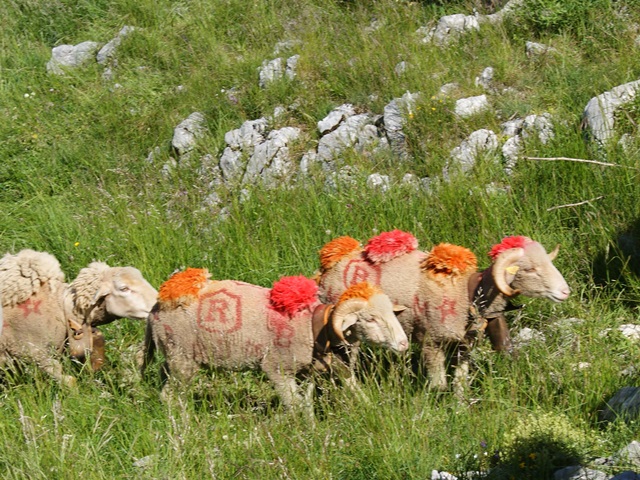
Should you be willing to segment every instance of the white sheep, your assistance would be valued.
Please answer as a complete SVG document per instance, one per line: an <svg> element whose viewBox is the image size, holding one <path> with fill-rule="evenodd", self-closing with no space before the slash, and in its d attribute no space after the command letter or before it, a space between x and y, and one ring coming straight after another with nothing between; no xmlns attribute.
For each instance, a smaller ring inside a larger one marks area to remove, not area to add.
<svg viewBox="0 0 640 480"><path fill-rule="evenodd" d="M328 302L333 301L354 282L366 280L381 287L394 303L407 307L398 317L407 335L421 346L422 361L429 374L431 387L440 390L447 388L446 369L446 352L453 350L462 353L473 345L476 336L495 321L492 342L497 349L508 349L510 344L503 313L507 309L508 299L519 293L531 297L545 297L555 301L563 301L569 296L569 286L552 263L558 250L548 255L540 244L525 237L508 237L491 250L492 266L478 274L476 256L466 248L449 244L439 244L428 253L417 250L417 240L410 234L396 230L383 233L371 239L364 248L352 237L340 237L330 242L320 250L321 268L318 277L321 300ZM455 383L459 389L465 383L468 366L465 355L458 355L461 359L455 374Z"/></svg>
<svg viewBox="0 0 640 480"><path fill-rule="evenodd" d="M83 361L87 353L91 354L91 367L97 370L104 361L104 337L95 327L122 317L145 319L156 301L157 293L136 268L128 267L112 267L96 261L80 271L76 279L68 285L64 281L64 275L56 258L52 254L25 249L14 255L6 254L0 261L0 296L2 300L4 328L0 337L0 366L13 359L32 361L42 370L65 385L75 385L75 377L62 374L62 366L54 354L62 352L67 344L70 356Z"/></svg>
<svg viewBox="0 0 640 480"><path fill-rule="evenodd" d="M404 352L408 347L408 340L395 315L389 298L378 289L365 282L349 287L331 307L321 304L317 297L317 284L312 280L301 276L281 278L271 289L233 280L211 281L207 269L190 268L173 276L159 288L159 302L148 319L142 373L152 358L156 345L165 356L164 372L169 375L169 381L163 390L165 396L170 383L184 384L189 382L200 366L232 369L260 367L274 384L277 392L286 407L300 407L305 403L299 394L295 374L311 367L314 358L321 364L327 364L330 353L360 341L381 345L397 352Z"/></svg>

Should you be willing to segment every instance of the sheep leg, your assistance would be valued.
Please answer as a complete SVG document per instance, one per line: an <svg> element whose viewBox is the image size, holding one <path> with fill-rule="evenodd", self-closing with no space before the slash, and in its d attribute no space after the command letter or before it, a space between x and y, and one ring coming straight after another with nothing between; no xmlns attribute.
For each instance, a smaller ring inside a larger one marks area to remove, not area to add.
<svg viewBox="0 0 640 480"><path fill-rule="evenodd" d="M455 395L461 403L465 403L466 395L469 390L469 356L467 350L461 347L458 353L457 363L454 370L453 389Z"/></svg>
<svg viewBox="0 0 640 480"><path fill-rule="evenodd" d="M504 314L489 320L485 331L490 340L494 350L500 352L512 353L513 347L509 329Z"/></svg>
<svg viewBox="0 0 640 480"><path fill-rule="evenodd" d="M42 371L53 378L61 384L68 387L75 387L76 383L76 378L69 375L64 375L62 365L57 359L53 358L49 352L32 344L29 347L22 349L18 352L12 352L15 357L28 360L34 362L38 367Z"/></svg>
<svg viewBox="0 0 640 480"><path fill-rule="evenodd" d="M271 355L267 355L262 359L261 367L269 379L274 385L276 391L286 408L296 410L305 410L310 417L313 418L313 407L309 404L305 405L305 400L299 392L299 387L292 371L288 368L284 368L282 364L286 363L283 359L275 358Z"/></svg>
<svg viewBox="0 0 640 480"><path fill-rule="evenodd" d="M162 368L167 376L167 380L162 390L161 395L164 400L168 399L172 391L179 386L184 386L190 383L197 371L199 366L194 360L189 358L184 353L175 351L172 353L167 352L166 356L166 360Z"/></svg>
<svg viewBox="0 0 640 480"><path fill-rule="evenodd" d="M428 372L430 383L430 389L439 391L443 391L447 389L446 368L446 356L444 350L438 346L425 344L422 349L422 361Z"/></svg>

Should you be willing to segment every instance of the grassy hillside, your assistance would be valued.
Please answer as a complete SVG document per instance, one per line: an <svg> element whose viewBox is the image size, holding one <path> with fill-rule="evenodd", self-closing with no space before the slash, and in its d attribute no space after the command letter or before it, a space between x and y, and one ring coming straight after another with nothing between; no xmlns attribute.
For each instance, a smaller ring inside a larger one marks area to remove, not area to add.
<svg viewBox="0 0 640 480"><path fill-rule="evenodd" d="M522 348L515 359L498 357L484 343L474 355L471 406L461 406L451 394L429 394L424 377L413 374L410 361L368 352L385 367L363 373L363 388L372 401L368 404L320 379L316 425L283 411L269 382L256 372L202 374L174 405L160 402L158 374L142 382L135 373L135 356L143 336L143 324L126 319L106 327L109 366L93 375L67 362L66 368L79 374L78 390L63 390L31 366L5 376L0 387L0 475L4 478L315 478L320 479L429 478L434 468L459 475L499 465L495 478L551 478L556 467L611 454L638 437L637 423L597 424L597 410L621 387L638 383L637 375L623 376L621 370L636 364L640 348L617 332L618 325L637 322L640 293L638 258L628 255L639 243L640 225L639 141L625 151L614 142L603 150L588 143L580 124L583 108L591 97L640 77L640 47L635 43L640 7L634 0L567 1L531 0L529 9L502 25L485 25L445 48L423 44L415 31L445 15L484 8L480 2L328 1L9 0L0 3L0 113L0 252L30 248L49 251L59 259L69 280L92 260L135 265L156 288L178 267L207 267L216 278L231 278L269 286L282 275L314 274L319 247L336 236L349 235L364 241L376 233L396 228L412 232L426 251L441 240L471 247L486 268L488 250L505 235L527 235L548 246L563 245L556 264L573 289L568 301L555 305L533 299L512 321L514 332L525 326L541 330L547 339ZM337 106L349 102L362 111L377 113L407 91L423 94L406 127L410 160L401 162L389 155L366 156L347 151L343 162L359 167L356 186L327 190L321 172L290 188L250 187L244 196L234 186L219 191L229 216L206 204L211 179L200 170L203 155L221 156L226 132L284 106L288 108L280 124L301 127L300 155L318 139L316 123ZM556 135L550 143L528 142L525 155L598 159L619 165L613 168L581 163L520 160L511 176L486 158L470 174L436 186L432 194L400 184L405 173L438 178L453 149L473 131L484 127L499 132L503 120L551 112ZM55 45L110 41L125 24L137 27L119 46L113 80L103 80L104 68L94 62L57 77L44 68ZM459 82L463 97L484 93L473 81L487 65L495 69L495 82L508 92L490 96L494 111L463 120L453 115L453 100L433 98L444 83ZM174 127L195 110L205 114L206 134L191 157L163 175ZM300 55L296 78L258 87L258 67L273 57L276 42L297 40L292 52ZM558 52L531 60L523 47L529 39L553 46ZM376 172L391 176L391 189L384 194L366 187L367 175ZM621 121L627 132L637 135L638 106L631 105ZM393 70L401 60L410 66L400 77ZM563 328L559 321L569 317L585 320ZM508 189L501 193L487 191L489 182ZM158 146L156 160L147 162L148 153Z"/></svg>

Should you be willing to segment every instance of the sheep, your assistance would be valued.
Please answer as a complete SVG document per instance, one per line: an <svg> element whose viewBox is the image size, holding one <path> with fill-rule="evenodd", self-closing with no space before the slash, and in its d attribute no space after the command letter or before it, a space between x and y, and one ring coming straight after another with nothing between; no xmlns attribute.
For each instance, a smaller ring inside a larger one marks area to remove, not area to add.
<svg viewBox="0 0 640 480"><path fill-rule="evenodd" d="M146 319L157 299L157 291L144 279L139 271L132 267L109 267L106 263L94 262L80 271L76 279L69 284L65 283L64 276L57 259L49 253L25 249L14 255L6 254L0 261L0 296L2 300L4 328L0 337L0 366L14 360L24 360L33 362L43 371L65 386L75 386L75 377L62 374L62 366L55 354L61 353L67 346L70 357L84 361L87 354L91 354L91 369L98 370L104 362L104 337L96 327L122 317Z"/></svg>
<svg viewBox="0 0 640 480"><path fill-rule="evenodd" d="M393 230L372 238L363 249L357 240L350 237L340 237L331 241L320 250L321 268L317 276L321 301L331 302L355 281L368 281L379 286L396 303L407 308L398 318L408 336L421 346L422 362L429 376L431 389L442 390L447 389L446 366L446 352L451 349L463 353L471 346L487 325L491 325L492 342L497 350L511 348L504 315L509 303L509 299L519 293L531 297L544 297L559 302L569 297L569 286L552 262L558 251L558 246L549 256L540 244L526 237L507 237L491 250L492 265L482 272L477 272L477 260L474 254L466 248L444 243L436 245L428 254L417 250L417 240L409 233ZM468 365L464 355L460 355L461 361L455 371L454 381L459 391L466 378Z"/></svg>
<svg viewBox="0 0 640 480"><path fill-rule="evenodd" d="M141 374L152 359L156 348L160 349L165 358L162 371L169 376L161 395L166 398L170 384L187 384L200 367L235 369L261 368L273 384L285 407L295 409L305 405L295 379L296 373L312 369L314 361L320 365L327 365L331 353L361 341L377 344L397 352L405 352L408 347L408 340L395 315L389 298L376 287L364 282L351 286L331 305L322 305L317 297L317 283L303 276L283 277L270 289L234 280L211 281L208 269L189 268L172 276L159 288L159 301L148 318Z"/></svg>

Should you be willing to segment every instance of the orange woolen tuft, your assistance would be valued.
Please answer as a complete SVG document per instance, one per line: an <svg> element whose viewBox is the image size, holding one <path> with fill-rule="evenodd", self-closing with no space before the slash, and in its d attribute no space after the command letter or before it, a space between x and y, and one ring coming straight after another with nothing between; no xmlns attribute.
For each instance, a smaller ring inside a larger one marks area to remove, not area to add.
<svg viewBox="0 0 640 480"><path fill-rule="evenodd" d="M200 291L211 276L207 269L187 268L186 270L176 273L160 286L158 294L159 302L176 306L179 304L188 304L190 300L198 297Z"/></svg>
<svg viewBox="0 0 640 480"><path fill-rule="evenodd" d="M305 308L307 308L318 302L317 296L318 286L313 280L303 276L291 276L289 277L283 277L274 284L270 292L270 300L274 309L284 314L292 316Z"/></svg>
<svg viewBox="0 0 640 480"><path fill-rule="evenodd" d="M326 271L331 268L343 258L354 251L358 251L361 249L360 244L356 239L348 236L341 236L330 241L322 247L319 253L320 257L321 268Z"/></svg>
<svg viewBox="0 0 640 480"><path fill-rule="evenodd" d="M517 248L524 248L528 244L534 241L525 236L510 236L502 239L501 243L493 246L489 254L492 260L494 260L503 252L510 249Z"/></svg>
<svg viewBox="0 0 640 480"><path fill-rule="evenodd" d="M412 234L395 229L397 230L382 233L375 237L371 238L364 248L368 258L372 262L377 264L387 262L399 256L409 253L418 248L418 241Z"/></svg>
<svg viewBox="0 0 640 480"><path fill-rule="evenodd" d="M348 288L340 297L338 303L354 298L359 298L364 300L368 300L374 295L382 293L382 290L378 286L372 285L368 282L364 281L353 285Z"/></svg>
<svg viewBox="0 0 640 480"><path fill-rule="evenodd" d="M441 243L433 248L421 265L422 268L433 275L441 275L445 276L469 274L477 270L477 260L475 255L467 248L447 243Z"/></svg>

